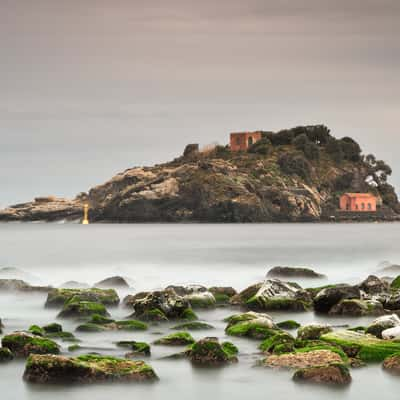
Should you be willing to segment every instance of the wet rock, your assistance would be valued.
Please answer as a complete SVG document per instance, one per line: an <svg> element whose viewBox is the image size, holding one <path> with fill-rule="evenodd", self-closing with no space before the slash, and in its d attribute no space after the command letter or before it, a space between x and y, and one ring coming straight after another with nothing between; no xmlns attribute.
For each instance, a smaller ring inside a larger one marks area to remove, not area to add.
<svg viewBox="0 0 400 400"><path fill-rule="evenodd" d="M134 308L134 305L137 300L145 298L145 297L151 293L152 292L140 292L134 295L128 295L124 297L123 301L123 305L129 308Z"/></svg>
<svg viewBox="0 0 400 400"><path fill-rule="evenodd" d="M52 288L49 286L34 286L29 284L22 280L16 279L0 279L0 292L3 291L10 291L33 292L41 292L45 293L49 292Z"/></svg>
<svg viewBox="0 0 400 400"><path fill-rule="evenodd" d="M150 292L146 297L137 300L134 304L134 312L133 316L138 319L148 321L159 321L159 322L168 320L181 319L192 320L197 318L190 306L189 302L184 298L176 294L174 290L170 289L168 289L161 291Z"/></svg>
<svg viewBox="0 0 400 400"><path fill-rule="evenodd" d="M277 279L270 279L265 281L255 295L245 302L247 307L254 310L263 310L267 311L274 310L303 311L308 310L311 304L311 298L307 291L300 289L293 284L281 281Z"/></svg>
<svg viewBox="0 0 400 400"><path fill-rule="evenodd" d="M154 342L154 344L159 345L167 345L176 346L189 345L194 343L195 341L194 339L189 333L185 332L178 332L171 334L159 339Z"/></svg>
<svg viewBox="0 0 400 400"><path fill-rule="evenodd" d="M393 280L390 285L390 289L395 290L399 290L400 288L400 276L398 276L394 279Z"/></svg>
<svg viewBox="0 0 400 400"><path fill-rule="evenodd" d="M295 340L293 336L288 333L284 331L277 331L275 334L267 338L260 344L259 349L264 352L278 354L286 353L294 351L295 344Z"/></svg>
<svg viewBox="0 0 400 400"><path fill-rule="evenodd" d="M4 363L13 360L14 356L10 349L6 347L0 347L0 363Z"/></svg>
<svg viewBox="0 0 400 400"><path fill-rule="evenodd" d="M246 312L248 313L234 315L226 319L228 324L225 330L228 335L235 336L241 336L248 337L256 339L265 339L275 334L276 334L277 328L271 316L267 314L262 313L250 312Z"/></svg>
<svg viewBox="0 0 400 400"><path fill-rule="evenodd" d="M293 376L293 380L320 384L339 385L347 385L351 383L351 376L348 367L341 363L315 367L310 367L302 369L296 371Z"/></svg>
<svg viewBox="0 0 400 400"><path fill-rule="evenodd" d="M208 291L199 292L201 291L197 292L193 292L184 296L184 298L188 301L192 308L196 309L197 308L214 308L216 305L216 300L212 293Z"/></svg>
<svg viewBox="0 0 400 400"><path fill-rule="evenodd" d="M269 356L261 363L265 366L273 367L294 368L294 369L311 367L324 366L331 363L341 363L342 361L341 357L336 353L332 351L328 350L312 350L314 351L295 353L291 353L279 355L273 355Z"/></svg>
<svg viewBox="0 0 400 400"><path fill-rule="evenodd" d="M399 340L400 338L400 326L397 326L392 328L386 329L381 333L383 339L388 340Z"/></svg>
<svg viewBox="0 0 400 400"><path fill-rule="evenodd" d="M209 288L209 290L213 295L218 305L219 304L228 304L231 298L237 294L236 290L234 288L230 287L213 287Z"/></svg>
<svg viewBox="0 0 400 400"><path fill-rule="evenodd" d="M262 286L263 284L262 282L251 285L239 293L231 297L230 302L231 305L242 305L246 304L247 301L255 295Z"/></svg>
<svg viewBox="0 0 400 400"><path fill-rule="evenodd" d="M282 321L276 324L278 328L283 329L289 330L293 330L297 329L302 325L296 321L292 320L284 320L286 321Z"/></svg>
<svg viewBox="0 0 400 400"><path fill-rule="evenodd" d="M382 316L376 319L367 327L366 332L367 333L371 334L379 338L382 338L382 335L381 335L384 330L400 326L400 318L395 314L390 314L392 315L388 315Z"/></svg>
<svg viewBox="0 0 400 400"><path fill-rule="evenodd" d="M342 284L329 287L327 287L318 292L313 301L315 310L318 312L327 313L329 312L331 308L342 300L347 299L361 299L361 294L359 288L357 287L344 284Z"/></svg>
<svg viewBox="0 0 400 400"><path fill-rule="evenodd" d="M341 330L322 335L321 340L341 347L349 357L356 357L366 362L377 362L382 361L387 357L396 353L400 352L400 343L383 340L371 335L347 330Z"/></svg>
<svg viewBox="0 0 400 400"><path fill-rule="evenodd" d="M130 349L130 352L125 355L126 358L128 358L140 356L150 356L151 354L151 348L149 344L144 342L130 341L120 341L116 343L118 347L121 347Z"/></svg>
<svg viewBox="0 0 400 400"><path fill-rule="evenodd" d="M148 328L147 324L141 321L135 320L122 320L118 321L102 316L103 315L93 314L90 321L77 327L77 331L94 332L101 332L107 330L111 330L136 331L140 331L147 330Z"/></svg>
<svg viewBox="0 0 400 400"><path fill-rule="evenodd" d="M306 267L296 267L280 266L276 266L269 270L267 274L268 277L285 278L325 278L326 276L318 273L311 269Z"/></svg>
<svg viewBox="0 0 400 400"><path fill-rule="evenodd" d="M116 306L119 304L120 300L118 295L114 289L101 289L97 288L85 289L61 289L60 288L51 290L48 294L45 305L47 307L61 307L74 298L74 302L75 301L97 302L107 306Z"/></svg>
<svg viewBox="0 0 400 400"><path fill-rule="evenodd" d="M369 275L359 286L360 289L366 293L372 295L374 295L387 291L389 287L387 283L383 280L373 275Z"/></svg>
<svg viewBox="0 0 400 400"><path fill-rule="evenodd" d="M30 354L58 354L60 350L59 346L52 340L24 332L14 332L13 334L7 335L2 338L2 346L7 348L17 357L26 357Z"/></svg>
<svg viewBox="0 0 400 400"><path fill-rule="evenodd" d="M155 381L157 377L153 369L148 365L142 361L135 361L111 357L92 355L85 355L73 358L61 356L43 355L31 355L27 361L24 376L25 380L32 383L50 384L69 383L83 383L114 382L123 381L128 382Z"/></svg>
<svg viewBox="0 0 400 400"><path fill-rule="evenodd" d="M193 344L193 345L188 353L189 360L195 365L212 367L213 366L220 366L237 361L237 357L238 349L231 342L225 342L220 344L217 338L207 337Z"/></svg>
<svg viewBox="0 0 400 400"><path fill-rule="evenodd" d="M396 354L388 357L385 359L382 366L384 370L396 375L400 375L400 354Z"/></svg>
<svg viewBox="0 0 400 400"><path fill-rule="evenodd" d="M90 317L96 314L104 316L110 316L103 304L89 301L81 301L73 297L69 302L66 303L58 315L58 318L79 318Z"/></svg>
<svg viewBox="0 0 400 400"><path fill-rule="evenodd" d="M94 284L94 287L101 288L129 288L129 284L128 283L123 277L117 276L112 276L114 277L107 278Z"/></svg>
<svg viewBox="0 0 400 400"><path fill-rule="evenodd" d="M389 297L384 300L384 308L388 310L392 310L395 311L400 310L400 290L396 290L398 291L392 292L392 293Z"/></svg>
<svg viewBox="0 0 400 400"><path fill-rule="evenodd" d="M376 316L385 314L383 306L379 301L371 300L347 299L341 301L330 309L329 314L333 315L354 316L362 316L371 315Z"/></svg>
<svg viewBox="0 0 400 400"><path fill-rule="evenodd" d="M315 340L319 339L321 335L331 332L333 330L331 326L326 324L322 324L314 323L315 324L310 324L302 326L298 329L297 336L298 339L303 340Z"/></svg>

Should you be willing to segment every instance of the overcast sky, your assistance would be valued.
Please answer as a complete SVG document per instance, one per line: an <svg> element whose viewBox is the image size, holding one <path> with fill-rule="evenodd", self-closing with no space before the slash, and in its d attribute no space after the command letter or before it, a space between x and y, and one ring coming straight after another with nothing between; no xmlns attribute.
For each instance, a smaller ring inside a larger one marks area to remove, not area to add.
<svg viewBox="0 0 400 400"><path fill-rule="evenodd" d="M392 165L394 172L392 182L400 189L400 158L397 153L400 142L400 0L394 0L180 0L0 0L0 206L31 199L36 195L52 194L70 197L106 180L118 172L132 166L167 161L180 154L187 143L227 143L229 131L261 129L276 130L301 124L325 123L335 136L352 136L359 141L365 153L372 152Z"/></svg>

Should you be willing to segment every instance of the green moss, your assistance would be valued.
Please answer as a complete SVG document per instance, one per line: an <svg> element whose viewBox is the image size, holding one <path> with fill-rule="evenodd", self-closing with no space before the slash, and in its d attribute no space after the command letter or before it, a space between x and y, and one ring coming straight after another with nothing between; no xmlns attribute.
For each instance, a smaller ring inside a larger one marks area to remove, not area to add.
<svg viewBox="0 0 400 400"><path fill-rule="evenodd" d="M349 369L346 364L340 363L331 363L328 365L323 366L309 367L305 368L296 370L293 376L293 380L303 380L308 374L311 370L316 371L320 370L322 371L325 369L335 367L340 371L341 376L340 381L333 381L326 376L325 380L319 381L319 383L328 383L333 384L331 383L342 384L347 384L351 382L351 377ZM325 375L323 373L322 377Z"/></svg>
<svg viewBox="0 0 400 400"><path fill-rule="evenodd" d="M274 298L266 299L259 296L252 296L246 303L247 307L251 309L257 310L280 311L284 310L301 311L305 311L310 310L311 304L305 301L299 299L285 298Z"/></svg>
<svg viewBox="0 0 400 400"><path fill-rule="evenodd" d="M230 358L235 357L239 352L239 350L233 343L229 342L223 342L222 345L221 344L223 350L229 359Z"/></svg>
<svg viewBox="0 0 400 400"><path fill-rule="evenodd" d="M93 314L91 317L91 318L90 322L95 324L99 324L101 325L114 322L114 320L110 318L108 318L102 315L97 314Z"/></svg>
<svg viewBox="0 0 400 400"><path fill-rule="evenodd" d="M63 306L73 298L77 301L87 301L98 302L108 306L114 306L118 305L120 300L117 293L114 289L104 289L92 288L90 289L54 289L49 292L47 297L46 306L52 307L53 306Z"/></svg>
<svg viewBox="0 0 400 400"><path fill-rule="evenodd" d="M168 319L163 311L159 310L161 309L153 308L155 309L148 310L143 313L140 317L141 320L146 321L150 321L159 322L168 321Z"/></svg>
<svg viewBox="0 0 400 400"><path fill-rule="evenodd" d="M172 327L172 329L177 330L205 330L214 329L214 327L213 326L206 323L197 321L192 321L194 322L187 322L176 325Z"/></svg>
<svg viewBox="0 0 400 400"><path fill-rule="evenodd" d="M198 319L198 318L194 311L190 308L186 308L183 312L182 315L182 319L189 321L193 321Z"/></svg>
<svg viewBox="0 0 400 400"><path fill-rule="evenodd" d="M70 345L68 348L68 351L73 352L78 350L81 349L81 346L77 344L72 344L74 345Z"/></svg>
<svg viewBox="0 0 400 400"><path fill-rule="evenodd" d="M392 290L396 290L400 289L400 276L397 276L391 283L390 287Z"/></svg>
<svg viewBox="0 0 400 400"><path fill-rule="evenodd" d="M322 290L328 288L332 288L337 286L337 284L328 284L330 285L326 285L318 287L310 288L306 288L306 291L310 293L313 298Z"/></svg>
<svg viewBox="0 0 400 400"><path fill-rule="evenodd" d="M51 338L57 338L61 339L66 342L74 342L79 340L70 332L66 332L62 331L64 332L58 332L50 333L46 334L46 337Z"/></svg>
<svg viewBox="0 0 400 400"><path fill-rule="evenodd" d="M46 325L42 327L42 328L46 334L50 333L54 333L61 332L63 331L62 327L63 326L57 323L52 323L47 325Z"/></svg>
<svg viewBox="0 0 400 400"><path fill-rule="evenodd" d="M141 321L135 320L124 320L120 321L115 321L116 326L121 330L147 330L149 326L145 323Z"/></svg>
<svg viewBox="0 0 400 400"><path fill-rule="evenodd" d="M367 333L367 328L362 326L355 326L357 327L349 328L348 329L348 330L358 332L362 332Z"/></svg>
<svg viewBox="0 0 400 400"><path fill-rule="evenodd" d="M400 351L400 344L392 341L379 339L370 335L360 333L347 330L345 331L338 331L329 333L321 336L321 340L340 346L348 355L350 350L352 354L356 352L356 356L363 361L378 362L382 361L387 357Z"/></svg>
<svg viewBox="0 0 400 400"><path fill-rule="evenodd" d="M285 321L284 321L277 323L277 327L281 328L282 329L293 330L299 328L301 325L297 322L293 320L287 320Z"/></svg>
<svg viewBox="0 0 400 400"><path fill-rule="evenodd" d="M226 332L228 335L235 336L248 337L256 339L265 339L270 337L276 334L278 330L268 328L250 320L250 321L241 322L227 328L226 327Z"/></svg>
<svg viewBox="0 0 400 400"><path fill-rule="evenodd" d="M214 295L215 299L218 304L225 304L229 303L229 301L231 297L226 294L222 293L214 293Z"/></svg>
<svg viewBox="0 0 400 400"><path fill-rule="evenodd" d="M13 354L10 349L9 349L5 347L0 347L0 363L11 361L14 358Z"/></svg>
<svg viewBox="0 0 400 400"><path fill-rule="evenodd" d="M193 337L187 332L176 332L178 333L173 333L157 340L153 343L155 344L164 345L186 345L193 344L195 341Z"/></svg>
<svg viewBox="0 0 400 400"><path fill-rule="evenodd" d="M292 336L287 333L283 331L279 332L279 331L273 335L267 338L260 344L259 348L264 352L268 352L277 353L290 352L294 350L294 346L295 340Z"/></svg>
<svg viewBox="0 0 400 400"><path fill-rule="evenodd" d="M81 301L74 297L66 303L61 311L58 316L61 317L90 317L95 314L104 316L108 316L108 312L103 304L94 302L86 301Z"/></svg>
<svg viewBox="0 0 400 400"><path fill-rule="evenodd" d="M30 325L29 332L31 333L38 336L44 336L45 333L43 329L37 325L32 325L31 327Z"/></svg>
<svg viewBox="0 0 400 400"><path fill-rule="evenodd" d="M53 341L49 339L38 336L34 336L21 333L17 332L3 337L2 340L2 346L6 347L12 351L15 355L20 356L26 356L31 353L38 354L59 354L59 346Z"/></svg>
<svg viewBox="0 0 400 400"><path fill-rule="evenodd" d="M144 342L130 341L119 341L118 343L117 341L117 346L121 347L128 348L135 354L151 355L151 350L150 345Z"/></svg>
<svg viewBox="0 0 400 400"><path fill-rule="evenodd" d="M76 328L76 331L81 332L102 332L106 330L107 329L98 324L89 323L85 323L80 325Z"/></svg>

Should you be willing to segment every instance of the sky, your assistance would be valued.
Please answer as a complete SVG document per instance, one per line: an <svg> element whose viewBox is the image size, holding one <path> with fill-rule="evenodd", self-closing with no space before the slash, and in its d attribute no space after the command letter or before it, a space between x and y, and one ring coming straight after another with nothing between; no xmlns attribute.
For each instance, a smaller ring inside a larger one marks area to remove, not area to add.
<svg viewBox="0 0 400 400"><path fill-rule="evenodd" d="M101 183L127 168L167 161L181 154L187 143L227 143L229 132L244 130L277 130L298 125L324 123L336 137L351 136L358 140L365 154L372 153L388 162L394 170L391 182L400 189L400 157L396 154L400 144L398 129L400 125L400 0L167 0L0 0L0 207L29 200L38 195L54 195L70 197Z"/></svg>

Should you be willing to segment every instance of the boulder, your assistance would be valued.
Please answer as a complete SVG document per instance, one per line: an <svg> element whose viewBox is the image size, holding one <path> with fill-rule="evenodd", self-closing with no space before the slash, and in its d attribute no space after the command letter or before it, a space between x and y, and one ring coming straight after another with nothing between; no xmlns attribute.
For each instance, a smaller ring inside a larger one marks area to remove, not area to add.
<svg viewBox="0 0 400 400"><path fill-rule="evenodd" d="M267 279L254 296L247 300L246 305L249 309L264 311L276 310L299 311L304 311L308 310L311 304L311 298L308 292L291 283L283 282L277 279Z"/></svg>
<svg viewBox="0 0 400 400"><path fill-rule="evenodd" d="M24 379L31 383L51 384L113 382L130 382L153 381L158 379L153 369L148 365L142 361L135 361L111 357L92 355L84 355L73 358L61 356L47 355L31 355L27 361L24 374Z"/></svg>
<svg viewBox="0 0 400 400"><path fill-rule="evenodd" d="M332 332L333 329L330 325L324 324L313 323L313 324L304 325L299 328L297 334L297 338L300 340L316 340L320 338L320 336L326 333Z"/></svg>
<svg viewBox="0 0 400 400"><path fill-rule="evenodd" d="M314 367L327 365L331 363L341 363L342 361L341 357L336 353L332 351L328 350L312 350L314 351L295 353L290 353L278 355L272 355L263 360L263 365L268 367L291 368L295 369L300 368Z"/></svg>
<svg viewBox="0 0 400 400"><path fill-rule="evenodd" d="M400 354L396 354L388 357L385 359L382 366L384 370L396 375L400 375Z"/></svg>
<svg viewBox="0 0 400 400"><path fill-rule="evenodd" d="M385 299L383 304L385 309L390 310L395 310L393 311L400 310L400 290L396 290L390 294L390 296Z"/></svg>
<svg viewBox="0 0 400 400"><path fill-rule="evenodd" d="M379 301L373 300L346 299L345 299L344 299L330 309L329 314L333 315L354 316L362 316L371 315L376 316L385 314L383 306Z"/></svg>
<svg viewBox="0 0 400 400"><path fill-rule="evenodd" d="M263 284L262 282L251 285L239 293L231 297L230 302L231 305L244 305L249 299L255 295L262 286Z"/></svg>
<svg viewBox="0 0 400 400"><path fill-rule="evenodd" d="M349 357L358 358L366 362L378 362L382 361L387 357L396 353L400 352L400 343L383 340L369 334L347 330L339 330L337 331L328 333L321 336L321 340L341 347Z"/></svg>
<svg viewBox="0 0 400 400"><path fill-rule="evenodd" d="M345 284L339 284L331 287L327 287L318 292L313 301L314 305L314 308L317 312L328 313L332 307L338 303L342 300L347 299L360 299L361 295L360 291L358 287L352 286Z"/></svg>
<svg viewBox="0 0 400 400"><path fill-rule="evenodd" d="M7 348L17 357L26 357L30 354L58 354L60 350L59 346L53 341L51 339L45 338L28 333L24 332L14 332L14 333L7 335L2 338L2 346Z"/></svg>
<svg viewBox="0 0 400 400"><path fill-rule="evenodd" d="M185 332L176 332L159 339L154 342L154 344L159 345L169 345L176 346L189 345L194 343L195 341L194 339L189 333Z"/></svg>
<svg viewBox="0 0 400 400"><path fill-rule="evenodd" d="M192 308L196 309L197 308L214 308L216 305L216 300L214 296L211 292L207 291L201 291L197 292L193 292L184 296L184 298L188 301Z"/></svg>
<svg viewBox="0 0 400 400"><path fill-rule="evenodd" d="M272 317L265 313L247 312L248 313L234 315L225 319L228 324L225 331L228 335L235 336L241 336L248 337L256 339L265 339L275 334L278 329L273 321Z"/></svg>
<svg viewBox="0 0 400 400"><path fill-rule="evenodd" d="M336 363L323 366L314 367L310 367L302 369L296 371L293 376L293 380L320 384L339 385L347 385L351 383L351 376L349 370L347 366L341 363Z"/></svg>
<svg viewBox="0 0 400 400"><path fill-rule="evenodd" d="M142 320L155 321L164 321L178 319L192 320L197 318L190 306L188 300L176 294L175 290L169 289L164 289L166 290L151 292L145 297L137 300L134 304L134 317Z"/></svg>
<svg viewBox="0 0 400 400"><path fill-rule="evenodd" d="M397 327L390 328L383 331L382 332L381 334L383 339L388 340L399 340L400 338L400 326L395 326Z"/></svg>
<svg viewBox="0 0 400 400"><path fill-rule="evenodd" d="M6 347L0 347L0 363L4 363L13 360L14 356L10 349Z"/></svg>
<svg viewBox="0 0 400 400"><path fill-rule="evenodd" d="M380 317L376 319L367 327L366 332L367 333L371 334L379 338L383 337L381 335L384 330L400 326L400 319L396 314L392 314L390 315L385 315Z"/></svg>
<svg viewBox="0 0 400 400"><path fill-rule="evenodd" d="M94 285L94 287L99 288L120 288L118 289L125 288L129 288L129 284L128 283L123 277L117 276L112 276L114 277L107 278L98 282Z"/></svg>
<svg viewBox="0 0 400 400"><path fill-rule="evenodd" d="M276 266L269 270L266 277L287 278L325 278L326 276L318 273L311 269L306 267L296 267L280 266Z"/></svg>
<svg viewBox="0 0 400 400"><path fill-rule="evenodd" d="M293 336L288 333L284 331L277 331L275 334L267 338L260 344L259 349L266 353L270 353L279 354L286 353L294 351L295 344L295 340Z"/></svg>
<svg viewBox="0 0 400 400"><path fill-rule="evenodd" d="M370 295L374 295L387 291L389 287L387 283L379 278L373 275L369 275L364 281L360 283L359 288L366 293Z"/></svg>
<svg viewBox="0 0 400 400"><path fill-rule="evenodd" d="M90 317L95 314L105 316L110 316L106 309L104 305L100 303L88 301L81 301L75 297L68 301L64 306L58 315L58 318L81 318Z"/></svg>
<svg viewBox="0 0 400 400"><path fill-rule="evenodd" d="M229 342L225 342L220 344L217 338L208 337L194 343L188 353L189 360L195 365L208 366L220 366L237 361L238 348Z"/></svg>
<svg viewBox="0 0 400 400"><path fill-rule="evenodd" d="M62 289L58 288L56 289L52 289L48 294L45 305L47 307L62 307L73 298L78 301L96 302L108 306L117 306L120 301L118 295L114 289L100 289L96 288L86 289Z"/></svg>
<svg viewBox="0 0 400 400"><path fill-rule="evenodd" d="M126 358L141 356L150 356L151 354L151 348L149 344L144 342L130 341L120 341L116 343L118 347L121 347L130 349L130 352L125 355Z"/></svg>
<svg viewBox="0 0 400 400"><path fill-rule="evenodd" d="M230 299L237 294L236 290L234 288L230 287L212 287L208 289L213 295L218 305L219 304L225 304L229 303Z"/></svg>
<svg viewBox="0 0 400 400"><path fill-rule="evenodd" d="M134 295L128 295L124 297L123 301L123 305L129 308L134 308L134 305L137 300L145 298L147 295L151 293L152 292L140 292Z"/></svg>
<svg viewBox="0 0 400 400"><path fill-rule="evenodd" d="M284 320L286 321L282 321L276 324L278 328L283 329L289 330L293 330L297 329L302 325L296 321L292 320Z"/></svg>

